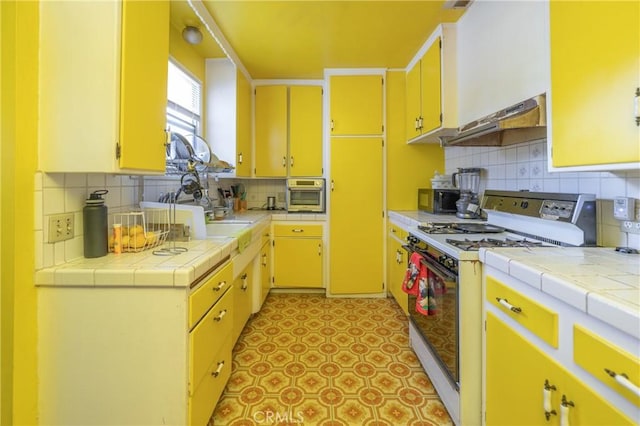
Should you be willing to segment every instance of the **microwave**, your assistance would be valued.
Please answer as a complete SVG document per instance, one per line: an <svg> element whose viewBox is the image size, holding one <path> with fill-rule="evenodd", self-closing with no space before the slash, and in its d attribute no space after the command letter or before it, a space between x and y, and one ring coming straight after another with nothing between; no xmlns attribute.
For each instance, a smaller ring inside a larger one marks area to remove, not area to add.
<svg viewBox="0 0 640 426"><path fill-rule="evenodd" d="M460 193L458 189L438 189L424 188L422 189L418 189L418 210L434 214L455 214L457 211L456 203L460 197Z"/></svg>
<svg viewBox="0 0 640 426"><path fill-rule="evenodd" d="M299 179L293 178L287 180L287 211L301 213L325 213L325 183L324 179Z"/></svg>

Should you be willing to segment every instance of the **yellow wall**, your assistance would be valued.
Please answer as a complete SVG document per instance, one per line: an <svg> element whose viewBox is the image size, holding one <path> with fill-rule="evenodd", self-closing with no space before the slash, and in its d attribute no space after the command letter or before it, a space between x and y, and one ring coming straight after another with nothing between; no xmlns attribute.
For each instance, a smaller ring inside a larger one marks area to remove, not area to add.
<svg viewBox="0 0 640 426"><path fill-rule="evenodd" d="M37 160L38 33L39 11L38 2L2 1L2 153L1 157L2 213L1 217L2 237L2 409L1 417L2 424L28 425L37 423L37 307L36 289L33 283L35 250L33 234L34 224L34 202L33 191Z"/></svg>
<svg viewBox="0 0 640 426"><path fill-rule="evenodd" d="M405 86L405 71L388 71L386 80L387 122L387 209L392 210L417 210L417 188L430 187L430 180L436 170L444 173L444 150L437 144L407 144L405 130L406 99Z"/></svg>
<svg viewBox="0 0 640 426"><path fill-rule="evenodd" d="M203 119L201 131L202 135L206 134L206 121L203 117L206 117L206 100L204 96L206 92L205 79L206 74L205 65L205 59L196 52L191 45L185 42L179 31L172 26L170 29L170 41L169 50L170 56L191 73L195 77L201 81L202 85L201 95L202 115Z"/></svg>

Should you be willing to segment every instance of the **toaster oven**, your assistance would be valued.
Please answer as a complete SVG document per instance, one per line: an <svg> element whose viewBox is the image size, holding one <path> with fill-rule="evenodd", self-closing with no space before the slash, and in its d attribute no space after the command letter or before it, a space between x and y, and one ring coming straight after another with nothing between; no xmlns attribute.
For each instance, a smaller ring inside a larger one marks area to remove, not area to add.
<svg viewBox="0 0 640 426"><path fill-rule="evenodd" d="M310 213L325 213L325 190L324 179L299 179L293 178L287 180L287 212Z"/></svg>

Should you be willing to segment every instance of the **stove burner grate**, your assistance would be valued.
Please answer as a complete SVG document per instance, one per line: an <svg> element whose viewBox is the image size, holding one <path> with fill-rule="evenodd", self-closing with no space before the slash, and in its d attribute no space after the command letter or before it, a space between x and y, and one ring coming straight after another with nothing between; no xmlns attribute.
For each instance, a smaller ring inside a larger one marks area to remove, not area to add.
<svg viewBox="0 0 640 426"><path fill-rule="evenodd" d="M541 242L524 239L515 240L515 239L506 238L503 240L491 238L485 238L478 240L473 240L465 239L463 240L447 239L446 242L465 251L475 251L481 248L514 247L551 247Z"/></svg>

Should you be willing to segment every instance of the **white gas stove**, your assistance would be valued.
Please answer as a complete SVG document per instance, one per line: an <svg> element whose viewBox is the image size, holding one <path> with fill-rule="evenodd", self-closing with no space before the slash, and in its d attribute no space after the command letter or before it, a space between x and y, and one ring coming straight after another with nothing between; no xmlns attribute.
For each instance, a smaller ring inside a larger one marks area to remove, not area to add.
<svg viewBox="0 0 640 426"><path fill-rule="evenodd" d="M434 294L428 301L439 308L432 314L414 308L425 300L421 295L409 295L410 333L411 344L456 424L481 424L481 359L482 313L481 266L478 259L478 250L482 247L549 247L595 245L596 231L595 196L590 194L560 194L486 190L480 205L487 214L487 221L463 220L453 217L449 221L427 222L411 229L406 248L410 255L417 253L422 256L421 262L426 268L429 298ZM435 292L430 286L435 282Z"/></svg>

